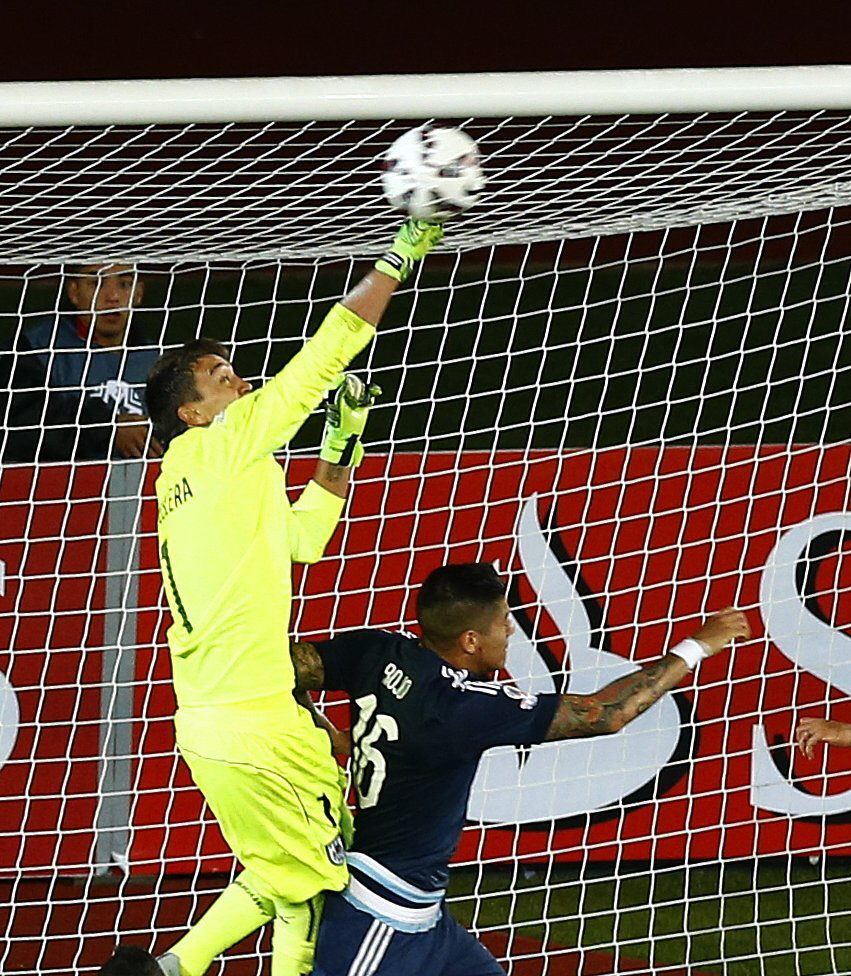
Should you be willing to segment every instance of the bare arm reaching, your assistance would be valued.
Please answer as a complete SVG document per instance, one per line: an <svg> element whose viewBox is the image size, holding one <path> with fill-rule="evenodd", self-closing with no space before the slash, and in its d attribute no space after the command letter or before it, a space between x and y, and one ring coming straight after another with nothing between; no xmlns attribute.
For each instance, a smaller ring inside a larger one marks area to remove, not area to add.
<svg viewBox="0 0 851 976"><path fill-rule="evenodd" d="M677 654L669 651L662 659L649 663L633 673L610 684L591 695L563 695L546 736L546 741L610 734L618 731L645 711L667 692L677 685L690 670L689 663ZM691 639L700 643L707 656L717 654L736 638L747 639L750 635L750 629L744 614L732 608L727 608L710 617Z"/></svg>
<svg viewBox="0 0 851 976"><path fill-rule="evenodd" d="M808 758L813 758L815 746L821 742L841 747L851 747L851 724L843 723L839 721L815 718L803 718L796 729L796 738L799 749Z"/></svg>
<svg viewBox="0 0 851 976"><path fill-rule="evenodd" d="M307 690L298 690L293 693L297 702L310 712L312 720L317 727L324 730L328 735L331 742L332 752L336 755L347 756L351 754L351 735L349 731L337 729L332 722L317 709Z"/></svg>
<svg viewBox="0 0 851 976"><path fill-rule="evenodd" d="M317 710L308 690L321 690L324 676L323 664L313 644L305 642L294 642L289 646L296 676L295 699L310 712L315 724L326 731L331 741L333 752L338 755L351 755L351 736L349 731L337 729L328 719Z"/></svg>
<svg viewBox="0 0 851 976"><path fill-rule="evenodd" d="M416 265L443 237L443 228L441 224L410 218L404 222L389 250L376 262L375 269L367 274L342 300L343 305L362 319L374 325L378 324L396 288L408 278Z"/></svg>

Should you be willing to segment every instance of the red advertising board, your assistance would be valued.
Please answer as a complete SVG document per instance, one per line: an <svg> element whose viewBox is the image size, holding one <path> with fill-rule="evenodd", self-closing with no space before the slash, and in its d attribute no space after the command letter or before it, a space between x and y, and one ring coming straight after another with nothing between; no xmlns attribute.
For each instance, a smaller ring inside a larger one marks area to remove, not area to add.
<svg viewBox="0 0 851 976"><path fill-rule="evenodd" d="M359 626L410 627L416 583L445 560L489 560L510 576L518 626L507 665L512 678L530 691L586 691L687 636L706 613L733 603L747 611L755 636L746 646L704 663L693 681L613 738L548 744L522 762L510 751L487 754L473 796L459 860L508 858L696 859L800 852L851 853L845 821L851 809L851 751L824 750L812 761L791 755L790 736L800 716L826 714L850 721L851 605L849 447L638 448L559 454L540 452L367 456L347 516L322 562L301 574L293 629L305 638ZM136 726L130 867L142 873L227 869L231 862L225 846L174 751L170 718L173 708L156 553L154 502L144 503L135 700ZM23 761L42 761L30 734L34 696L42 695L38 722L55 722L74 743L65 761L84 770L93 753L77 725L93 728L92 702L81 693L88 653L77 649L71 704L56 693L56 715L46 715L47 692L21 694L21 732L6 767L0 768L0 796L17 819L32 788L15 772ZM91 783L81 778L51 788L74 823L91 823ZM312 461L292 462L288 481L296 488L310 476ZM98 538L94 508L88 538ZM510 824L482 832L480 824Z"/></svg>
<svg viewBox="0 0 851 976"><path fill-rule="evenodd" d="M4 583L0 597L0 675L5 676L5 694L0 709L8 745L14 747L0 751L0 789L0 867L38 873L47 869L86 870L92 859L97 798L104 604L105 472L100 466L75 469L62 466L6 470L0 483L0 553ZM10 716L17 719L10 735Z"/></svg>

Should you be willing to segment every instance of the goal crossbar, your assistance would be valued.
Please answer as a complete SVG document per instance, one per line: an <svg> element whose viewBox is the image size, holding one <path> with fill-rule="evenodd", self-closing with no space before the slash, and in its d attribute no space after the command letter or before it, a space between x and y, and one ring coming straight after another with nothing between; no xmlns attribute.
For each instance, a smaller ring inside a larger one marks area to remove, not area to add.
<svg viewBox="0 0 851 976"><path fill-rule="evenodd" d="M715 68L556 72L478 73L351 76L4 83L0 88L0 126L92 124L97 125L326 120L473 116L623 114L851 108L851 65L751 68Z"/></svg>

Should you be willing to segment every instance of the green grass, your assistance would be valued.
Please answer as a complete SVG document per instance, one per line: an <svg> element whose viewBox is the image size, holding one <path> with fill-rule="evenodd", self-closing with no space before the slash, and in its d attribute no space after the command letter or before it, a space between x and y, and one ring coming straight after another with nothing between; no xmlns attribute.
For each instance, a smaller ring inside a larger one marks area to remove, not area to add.
<svg viewBox="0 0 851 976"><path fill-rule="evenodd" d="M737 862L720 865L642 867L613 876L607 868L557 867L549 877L537 867L515 875L507 871L490 871L479 878L471 869L460 869L452 875L453 914L466 926L482 929L512 925L519 934L547 940L549 944L611 952L617 947L622 955L662 965L688 965L700 972L739 976L828 976L851 973L851 864L810 865L805 862Z"/></svg>

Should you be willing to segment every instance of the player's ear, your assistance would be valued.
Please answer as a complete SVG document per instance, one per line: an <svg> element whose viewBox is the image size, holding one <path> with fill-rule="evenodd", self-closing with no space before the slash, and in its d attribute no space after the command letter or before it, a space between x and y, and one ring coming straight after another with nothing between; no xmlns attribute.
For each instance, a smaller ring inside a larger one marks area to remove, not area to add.
<svg viewBox="0 0 851 976"><path fill-rule="evenodd" d="M478 650L479 644L479 635L477 631L473 630L469 630L462 632L458 639L460 645L465 654L473 654Z"/></svg>
<svg viewBox="0 0 851 976"><path fill-rule="evenodd" d="M200 426L205 423L203 416L194 404L190 403L180 405L177 410L177 415L180 420L189 427Z"/></svg>
<svg viewBox="0 0 851 976"><path fill-rule="evenodd" d="M144 281L140 278L138 278L134 289L132 302L134 307L141 304L144 295L145 285Z"/></svg>

